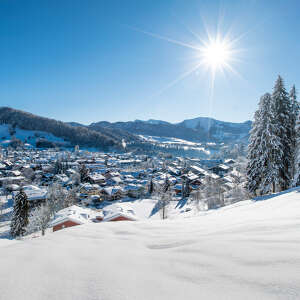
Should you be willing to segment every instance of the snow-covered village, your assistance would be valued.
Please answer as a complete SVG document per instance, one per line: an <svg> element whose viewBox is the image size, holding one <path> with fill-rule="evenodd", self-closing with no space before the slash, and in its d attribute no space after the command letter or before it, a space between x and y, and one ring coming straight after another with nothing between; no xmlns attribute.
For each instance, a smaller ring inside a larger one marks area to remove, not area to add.
<svg viewBox="0 0 300 300"><path fill-rule="evenodd" d="M0 300L129 300L268 299L300 299L300 109L299 92L300 80L297 62L300 58L299 46L295 37L300 31L299 15L300 3L295 0L269 2L265 1L173 0L51 1L0 1L0 99Z"/></svg>
<svg viewBox="0 0 300 300"><path fill-rule="evenodd" d="M28 220L31 220L25 229L37 237L40 230L44 235L49 226L54 231L68 227L92 222L119 221L123 220L134 221L149 219L163 219L190 216L200 211L231 204L244 199L246 191L245 186L245 160L224 159L206 160L177 157L165 154L155 157L144 155L134 155L130 152L121 154L83 151L77 146L75 151L60 151L56 149L39 150L9 149L2 149L1 174L1 218L4 223L9 219L16 199L25 198L28 203ZM16 219L16 229L12 228L15 236L19 236L23 229ZM3 225L1 234L9 236L9 228Z"/></svg>

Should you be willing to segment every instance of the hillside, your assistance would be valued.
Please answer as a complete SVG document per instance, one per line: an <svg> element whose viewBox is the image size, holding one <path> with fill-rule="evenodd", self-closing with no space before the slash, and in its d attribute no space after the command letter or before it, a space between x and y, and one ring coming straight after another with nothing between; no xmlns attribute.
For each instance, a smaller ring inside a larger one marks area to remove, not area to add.
<svg viewBox="0 0 300 300"><path fill-rule="evenodd" d="M0 278L1 300L14 299L103 299L107 300L122 299L138 300L183 299L300 299L299 269L300 261L300 205L299 188L280 194L261 198L256 201L245 201L213 211L204 212L195 217L170 220L150 220L135 222L120 222L89 224L71 228L49 234L42 238L20 241L0 240Z"/></svg>
<svg viewBox="0 0 300 300"><path fill-rule="evenodd" d="M82 126L72 126L63 122L39 116L26 112L6 107L0 107L0 124L7 124L17 129L20 129L26 131L42 132L41 135L50 134L66 144L73 145L77 144L84 147L92 147L101 149L105 149L109 147L120 147L123 139L127 140L137 139L133 136L120 130L116 130L103 128L100 130L95 131ZM2 138L7 139L7 136L2 136Z"/></svg>
<svg viewBox="0 0 300 300"><path fill-rule="evenodd" d="M248 141L249 133L251 126L251 120L243 123L235 123L220 121L210 118L198 117L200 118L191 119L175 124L169 123L164 121L154 120L143 121L139 120L126 122L120 122L112 123L103 121L89 125L90 129L99 128L109 128L125 130L133 134L166 137L171 137L183 139L196 142L227 142Z"/></svg>
<svg viewBox="0 0 300 300"><path fill-rule="evenodd" d="M135 121L123 122L119 122L113 123L102 121L97 123L93 123L88 126L92 129L99 128L104 128L119 129L124 130L132 134L143 135L155 136L166 137L175 137L195 141L199 138L199 134L195 130L191 130L187 128L177 126L173 124L169 123L151 123L143 121L137 120Z"/></svg>

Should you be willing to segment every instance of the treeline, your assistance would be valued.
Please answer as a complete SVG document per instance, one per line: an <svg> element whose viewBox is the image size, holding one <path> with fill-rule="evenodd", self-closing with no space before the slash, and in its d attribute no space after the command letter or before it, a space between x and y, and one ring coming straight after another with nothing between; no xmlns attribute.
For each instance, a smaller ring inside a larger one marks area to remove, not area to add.
<svg viewBox="0 0 300 300"><path fill-rule="evenodd" d="M294 85L288 94L284 85L283 79L279 76L275 84L272 94L267 93L262 96L259 103L259 107L254 116L254 120L250 134L250 142L248 148L247 187L250 193L257 195L261 195L285 190L293 186L299 185L299 161L300 155L298 155L300 147L299 104L296 98L296 90Z"/></svg>
<svg viewBox="0 0 300 300"><path fill-rule="evenodd" d="M75 127L60 121L39 116L26 112L6 107L0 107L0 124L9 124L20 129L36 131L42 131L50 133L57 137L63 138L64 140L68 141L73 145L77 145L88 147L93 147L103 149L107 149L112 146L121 147L122 139L125 138L129 138L128 134L122 135L120 131L116 132L110 129L101 128L102 130L95 131L83 126Z"/></svg>

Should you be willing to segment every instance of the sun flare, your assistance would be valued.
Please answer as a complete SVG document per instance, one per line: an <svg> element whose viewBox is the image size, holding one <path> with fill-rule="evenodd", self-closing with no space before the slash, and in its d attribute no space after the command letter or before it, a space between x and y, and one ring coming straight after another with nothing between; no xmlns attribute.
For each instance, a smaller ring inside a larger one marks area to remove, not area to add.
<svg viewBox="0 0 300 300"><path fill-rule="evenodd" d="M224 40L214 39L216 40L211 40L200 49L203 62L206 65L214 70L218 68L222 68L227 66L231 58L231 53L230 44Z"/></svg>

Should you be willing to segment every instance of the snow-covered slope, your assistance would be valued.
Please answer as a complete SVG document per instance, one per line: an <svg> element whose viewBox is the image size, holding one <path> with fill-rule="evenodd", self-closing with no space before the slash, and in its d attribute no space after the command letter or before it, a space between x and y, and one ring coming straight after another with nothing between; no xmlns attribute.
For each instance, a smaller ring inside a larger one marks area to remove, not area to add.
<svg viewBox="0 0 300 300"><path fill-rule="evenodd" d="M56 142L60 143L65 144L67 145L68 143L64 141L64 139L57 137L50 133L41 131L24 130L22 129L16 128L15 130L16 132L14 136L22 141L32 145L35 146L36 144L36 140L40 138L43 138L51 142ZM10 125L6 124L1 124L0 127L0 134L1 144L5 145L5 144L10 142L11 141L11 137L9 131Z"/></svg>
<svg viewBox="0 0 300 300"><path fill-rule="evenodd" d="M73 146L78 145L85 148L89 148L91 147L99 149L107 149L111 148L118 149L122 149L122 140L125 139L125 141L137 140L136 137L120 130L116 130L103 128L92 130L85 126L72 126L66 123L52 119L43 117L19 110L7 107L0 107L0 123L9 125L13 128L20 128L26 131L40 131L56 137L62 139ZM47 147L47 143L43 142L43 146Z"/></svg>
<svg viewBox="0 0 300 300"><path fill-rule="evenodd" d="M214 120L214 119L206 117L197 117L199 118L190 119L182 121L184 122L178 123L188 128L196 129L199 126L207 130L216 123L223 123L220 121Z"/></svg>
<svg viewBox="0 0 300 300"><path fill-rule="evenodd" d="M144 300L175 299L300 299L300 190L295 190L259 201L245 201L191 218L171 220L153 220L134 222L120 222L88 224L67 229L32 240L5 242L0 241L0 296L1 300L12 299L103 299L107 300L116 299Z"/></svg>

